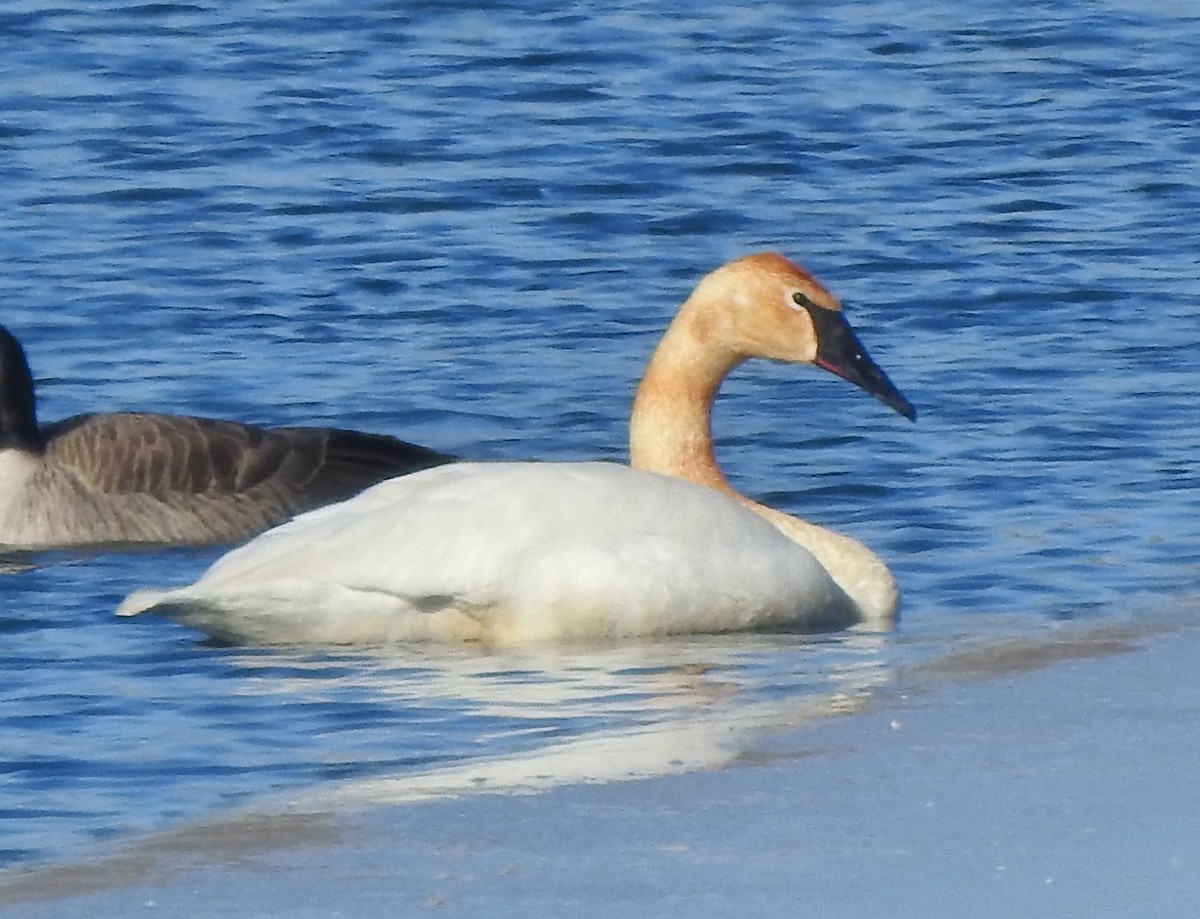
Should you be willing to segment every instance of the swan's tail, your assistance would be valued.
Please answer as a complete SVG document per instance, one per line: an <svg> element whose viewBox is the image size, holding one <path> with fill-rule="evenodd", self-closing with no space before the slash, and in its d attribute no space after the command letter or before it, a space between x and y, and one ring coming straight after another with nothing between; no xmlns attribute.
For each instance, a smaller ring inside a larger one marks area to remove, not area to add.
<svg viewBox="0 0 1200 919"><path fill-rule="evenodd" d="M129 617L152 611L156 607L161 604L170 592L162 590L148 589L140 589L131 593L121 602L116 611L117 616Z"/></svg>

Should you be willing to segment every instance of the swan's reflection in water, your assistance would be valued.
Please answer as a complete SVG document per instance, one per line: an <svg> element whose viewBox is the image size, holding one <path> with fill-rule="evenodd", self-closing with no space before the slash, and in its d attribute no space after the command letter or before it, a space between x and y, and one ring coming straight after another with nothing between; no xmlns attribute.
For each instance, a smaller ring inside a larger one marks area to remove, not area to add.
<svg viewBox="0 0 1200 919"><path fill-rule="evenodd" d="M246 677L238 681L242 695L262 695L272 711L286 712L289 698L305 706L317 704L345 711L350 722L329 721L330 733L376 732L370 744L357 737L355 763L345 762L328 777L347 780L315 791L312 800L402 800L480 788L506 790L651 775L715 765L735 757L748 733L796 723L807 718L857 711L872 691L888 680L887 635L851 632L828 636L721 636L612 648L543 649L499 655L428 649L318 656L233 657ZM377 723L356 727L354 720L370 709L395 713L397 730L385 738ZM446 745L446 730L473 732L469 745Z"/></svg>

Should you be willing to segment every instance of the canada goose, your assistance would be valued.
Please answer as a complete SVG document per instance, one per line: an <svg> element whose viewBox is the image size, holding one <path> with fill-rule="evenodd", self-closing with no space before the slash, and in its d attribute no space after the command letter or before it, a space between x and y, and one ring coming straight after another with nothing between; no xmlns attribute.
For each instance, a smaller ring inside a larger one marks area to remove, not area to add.
<svg viewBox="0 0 1200 919"><path fill-rule="evenodd" d="M385 436L328 428L263 428L235 422L164 414L106 413L79 415L42 427L37 422L34 384L24 350L13 334L0 324L0 550L36 551L61 548L223 544L242 540L305 510L342 500L383 479L452 461L452 457Z"/></svg>

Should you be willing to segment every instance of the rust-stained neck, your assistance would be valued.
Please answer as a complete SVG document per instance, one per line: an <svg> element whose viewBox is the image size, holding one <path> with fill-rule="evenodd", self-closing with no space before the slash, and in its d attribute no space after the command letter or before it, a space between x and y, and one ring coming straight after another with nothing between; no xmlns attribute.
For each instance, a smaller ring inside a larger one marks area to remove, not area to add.
<svg viewBox="0 0 1200 919"><path fill-rule="evenodd" d="M651 359L636 395L630 421L630 460L634 467L697 482L728 492L732 491L717 464L711 428L711 412L721 381L744 357L720 341L715 321L694 294L684 305L666 332Z"/></svg>

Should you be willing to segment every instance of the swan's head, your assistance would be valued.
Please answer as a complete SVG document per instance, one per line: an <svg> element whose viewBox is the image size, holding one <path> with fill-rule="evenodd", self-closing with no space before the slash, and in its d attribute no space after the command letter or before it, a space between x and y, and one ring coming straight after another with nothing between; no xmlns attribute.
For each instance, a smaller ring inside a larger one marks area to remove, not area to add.
<svg viewBox="0 0 1200 919"><path fill-rule="evenodd" d="M777 253L758 253L730 262L705 277L696 288L691 301L704 307L724 345L735 352L737 359L758 357L788 362L814 364L855 384L911 420L915 420L915 409L871 358L846 319L839 301L811 274Z"/></svg>

